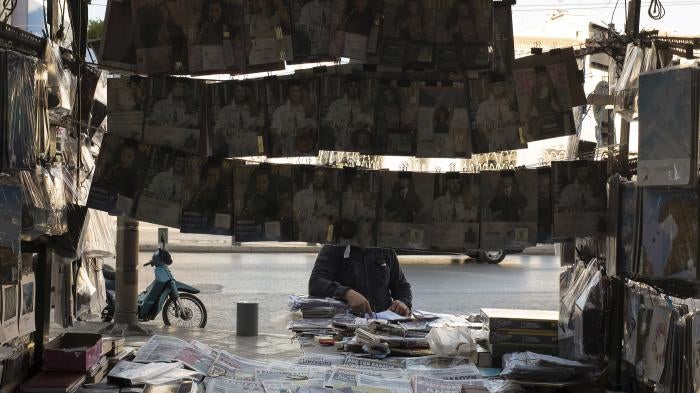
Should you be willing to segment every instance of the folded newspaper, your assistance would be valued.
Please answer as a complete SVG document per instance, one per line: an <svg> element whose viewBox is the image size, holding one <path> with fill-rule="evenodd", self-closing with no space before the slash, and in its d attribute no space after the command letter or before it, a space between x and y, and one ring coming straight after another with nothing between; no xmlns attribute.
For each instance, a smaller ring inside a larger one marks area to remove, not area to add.
<svg viewBox="0 0 700 393"><path fill-rule="evenodd" d="M134 362L139 363L170 362L174 361L181 350L188 346L190 344L183 340L174 337L154 335L137 351L133 360Z"/></svg>
<svg viewBox="0 0 700 393"><path fill-rule="evenodd" d="M337 310L344 310L348 309L347 305L343 302L332 298L316 298L303 295L290 295L288 304L291 311L297 311L316 308L333 308Z"/></svg>

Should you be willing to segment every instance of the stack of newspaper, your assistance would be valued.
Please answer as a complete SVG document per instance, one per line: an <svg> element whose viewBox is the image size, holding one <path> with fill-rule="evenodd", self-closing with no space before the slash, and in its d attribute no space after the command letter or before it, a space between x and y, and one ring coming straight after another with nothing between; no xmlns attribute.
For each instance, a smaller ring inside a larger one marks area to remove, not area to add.
<svg viewBox="0 0 700 393"><path fill-rule="evenodd" d="M594 366L551 356L538 354L530 352L523 352L504 355L504 366L501 376L506 379L522 381L567 382L578 382L591 380L595 375L598 369Z"/></svg>
<svg viewBox="0 0 700 393"><path fill-rule="evenodd" d="M315 298L302 295L289 295L289 307L291 311L301 311L304 318L332 318L334 315L347 312L348 308L346 304L338 300L330 298Z"/></svg>

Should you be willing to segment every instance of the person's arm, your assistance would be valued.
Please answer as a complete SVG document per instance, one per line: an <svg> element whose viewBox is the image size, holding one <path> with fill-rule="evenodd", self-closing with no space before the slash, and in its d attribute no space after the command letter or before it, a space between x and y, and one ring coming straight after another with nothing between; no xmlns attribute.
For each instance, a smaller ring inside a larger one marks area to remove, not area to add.
<svg viewBox="0 0 700 393"><path fill-rule="evenodd" d="M338 265L344 256L340 253L343 249L338 247L324 246L319 253L310 277L309 284L309 295L313 297L329 297L339 299L344 299L346 293L350 288L342 285L334 279L338 271Z"/></svg>
<svg viewBox="0 0 700 393"><path fill-rule="evenodd" d="M412 307L412 292L410 283L407 281L401 268L396 253L392 250L389 251L390 256L389 260L390 276L390 286L389 284L392 299L396 301L397 300L403 303L410 310ZM394 308L395 304L391 306Z"/></svg>

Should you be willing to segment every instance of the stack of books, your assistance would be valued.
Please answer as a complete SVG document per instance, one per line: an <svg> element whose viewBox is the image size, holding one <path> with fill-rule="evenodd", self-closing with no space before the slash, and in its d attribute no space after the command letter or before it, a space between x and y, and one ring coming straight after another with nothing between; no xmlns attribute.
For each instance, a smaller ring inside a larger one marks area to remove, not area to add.
<svg viewBox="0 0 700 393"><path fill-rule="evenodd" d="M558 355L558 312L554 311L496 309L482 309L481 312L484 328L488 334L488 349L493 359L500 359L504 354L529 351L542 354L553 355Z"/></svg>

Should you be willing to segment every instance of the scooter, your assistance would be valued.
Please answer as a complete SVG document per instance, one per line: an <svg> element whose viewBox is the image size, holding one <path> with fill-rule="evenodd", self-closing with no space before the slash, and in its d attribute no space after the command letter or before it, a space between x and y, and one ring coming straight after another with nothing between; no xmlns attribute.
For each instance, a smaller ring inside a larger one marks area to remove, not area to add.
<svg viewBox="0 0 700 393"><path fill-rule="evenodd" d="M153 266L155 270L155 279L146 289L138 295L138 316L141 321L152 321L162 312L163 323L167 326L173 325L180 327L194 327L205 328L207 321L207 311L202 301L194 295L201 292L197 289L176 280L168 267L173 261L170 254L161 243L161 247L155 251L150 261L142 266ZM115 270L105 265L103 271L107 293L107 305L102 312L102 321L109 322L113 319L115 310Z"/></svg>

